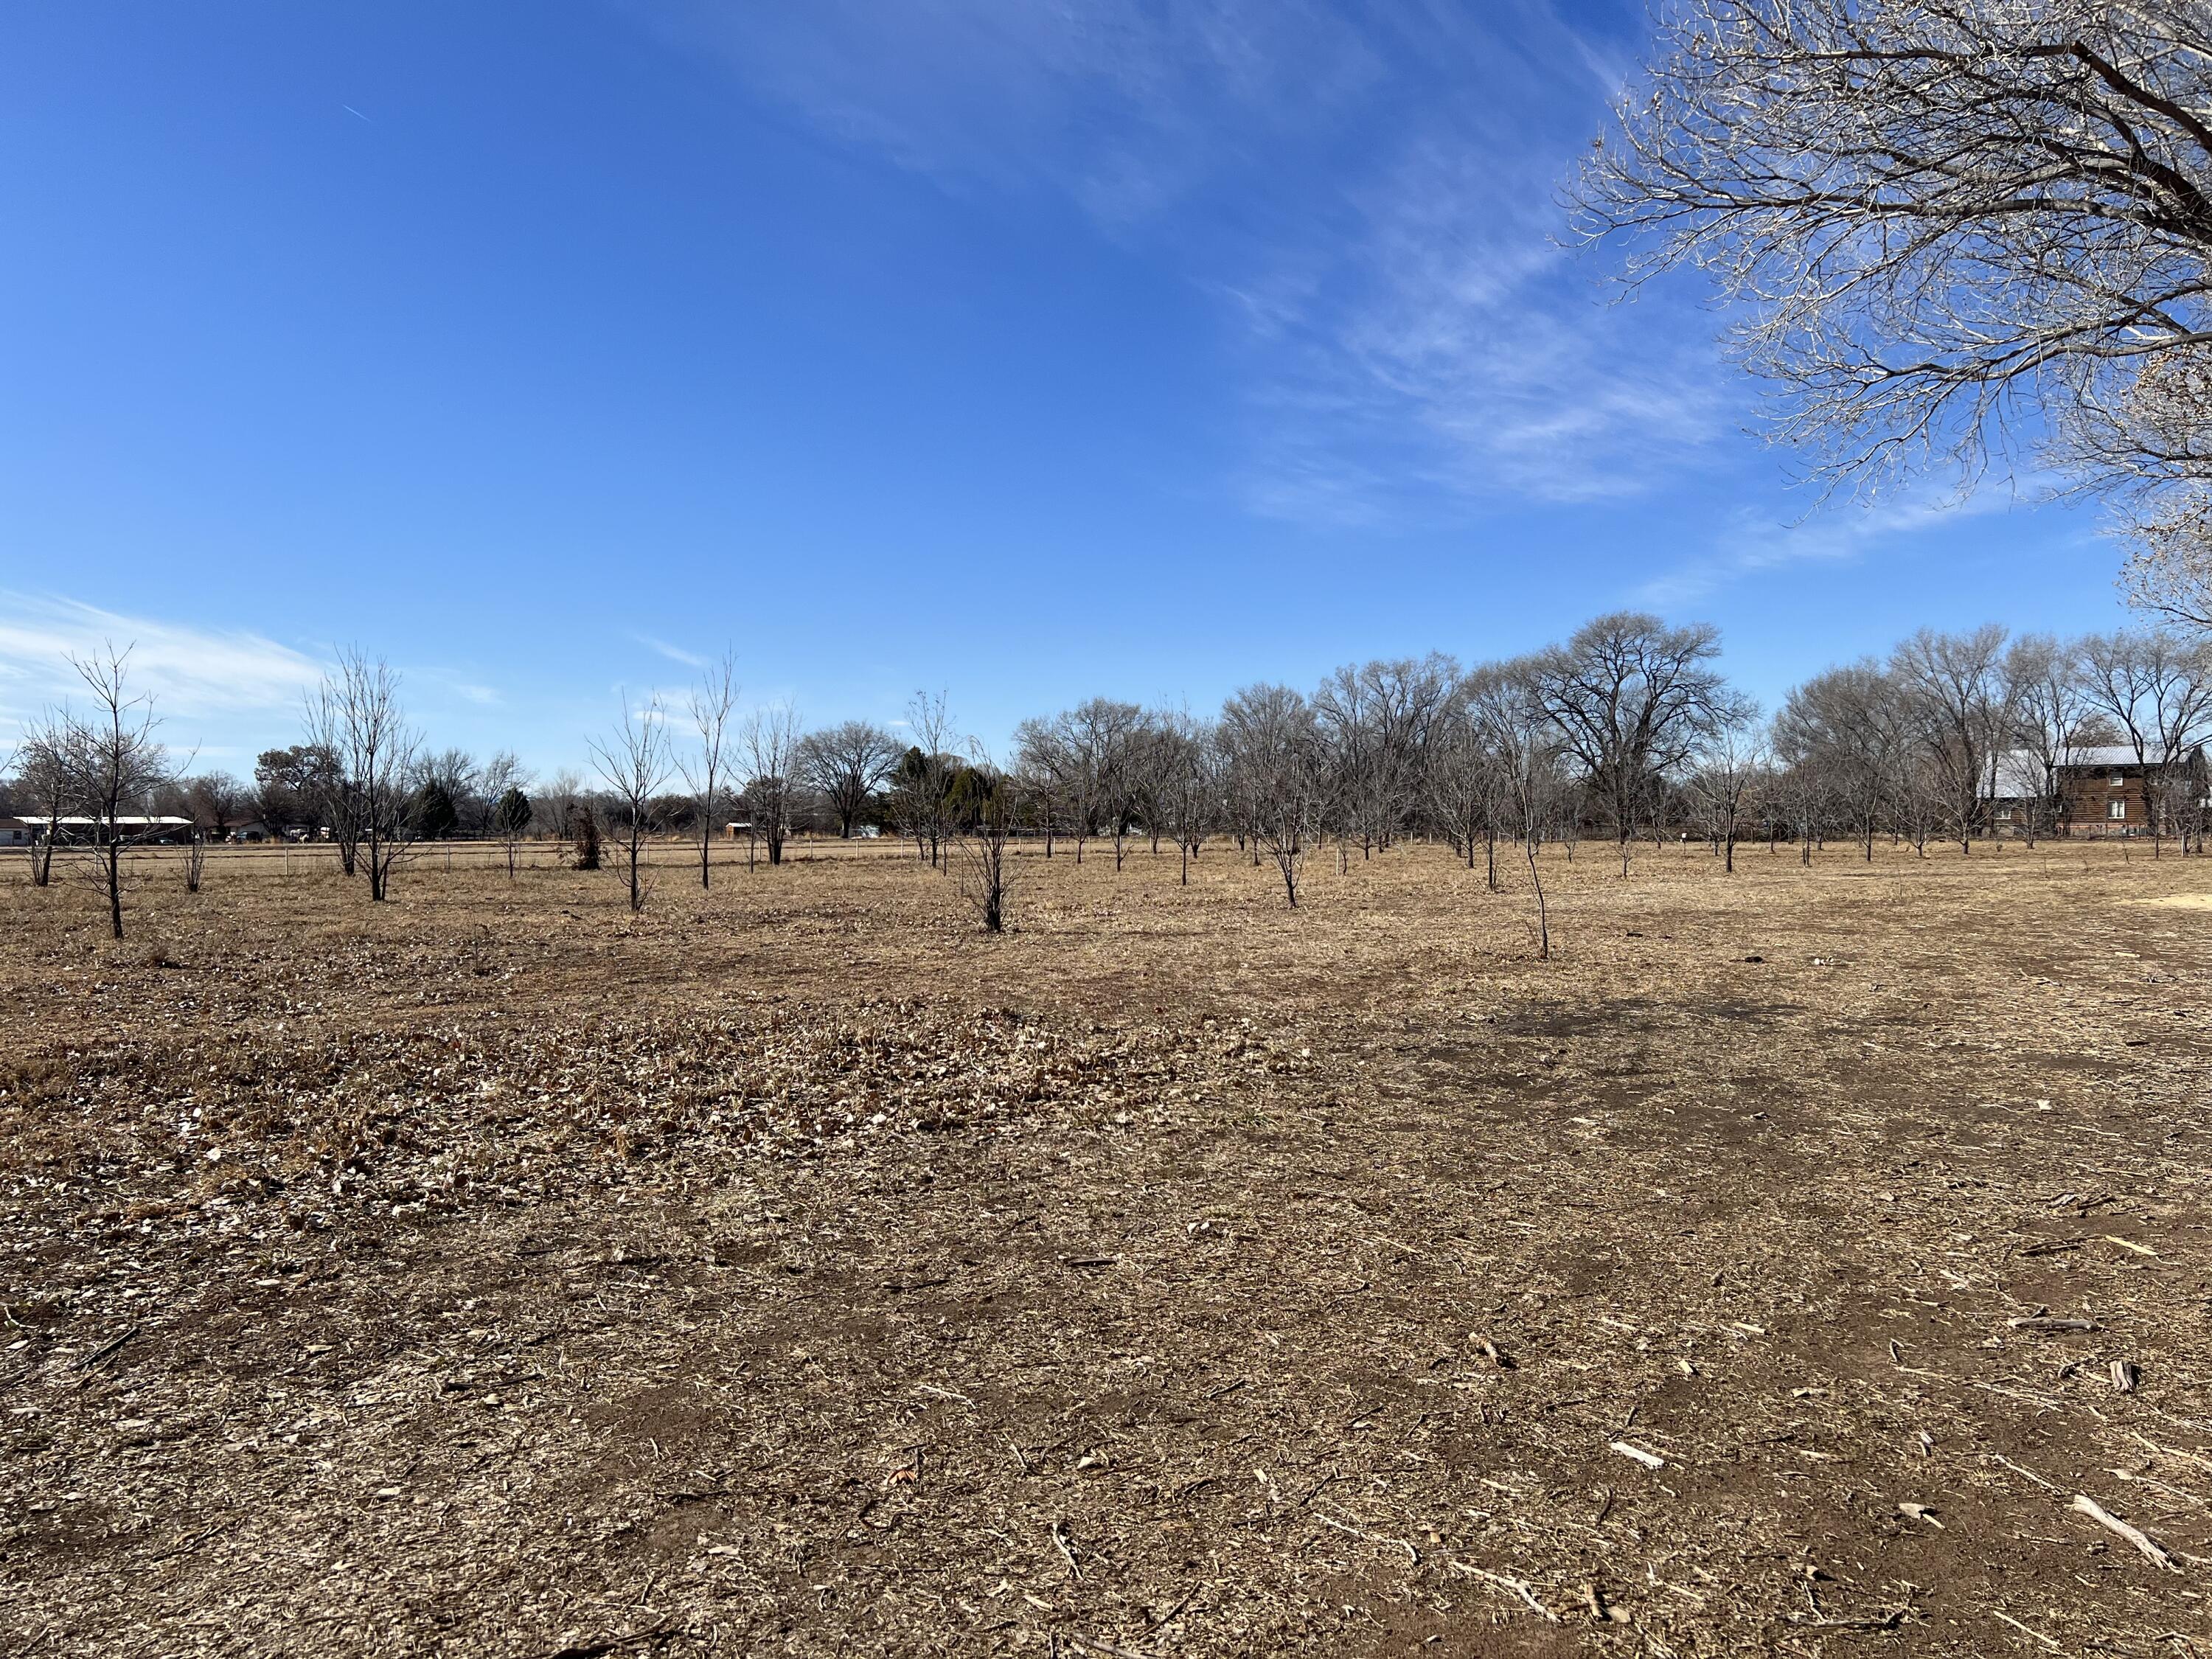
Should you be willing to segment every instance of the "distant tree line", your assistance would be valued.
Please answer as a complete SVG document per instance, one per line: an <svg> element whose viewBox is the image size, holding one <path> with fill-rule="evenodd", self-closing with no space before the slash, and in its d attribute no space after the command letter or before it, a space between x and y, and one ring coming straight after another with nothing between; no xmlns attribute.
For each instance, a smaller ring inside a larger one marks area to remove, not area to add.
<svg viewBox="0 0 2212 1659"><path fill-rule="evenodd" d="M1101 697L1020 722L1004 757L960 738L943 693L916 695L897 732L860 720L811 731L781 703L739 714L733 664L715 664L678 711L649 700L588 744L592 769L532 777L513 754L428 749L405 716L390 667L349 651L306 702L300 741L260 755L252 782L173 768L153 735L151 699L126 687L127 652L81 665L92 706L54 710L25 736L2 805L51 829L33 850L33 880L47 880L57 843L105 846L96 870L118 931L128 868L118 849L154 832L125 823L134 814L186 820L195 838L246 833L325 839L377 900L422 844L463 838L503 842L510 876L525 840L556 841L576 866L599 869L611 852L633 908L647 902L654 837L696 837L701 884L712 884L715 842L741 836L749 865L779 866L793 835L891 834L933 868L958 874L988 927L1004 925L1016 842L1079 862L1174 852L1182 879L1212 842L1273 872L1292 908L1317 852L1346 868L1413 837L1445 842L1495 890L1504 859L1525 869L1546 933L1540 848L1603 838L1626 878L1639 838L1698 836L1731 870L1739 844L1852 842L1870 859L1876 838L1972 848L2001 831L2033 840L2068 830L2069 768L2125 763L2148 810L2137 831L2201 854L2211 805L2200 750L2212 727L2212 639L2162 626L2062 640L1989 626L1965 633L1917 632L1887 655L1822 672L1791 690L1771 720L1721 674L1717 630L1627 611L1595 618L1561 643L1520 658L1465 665L1443 654L1345 665L1310 690L1268 683L1243 687L1210 717ZM91 819L94 834L63 835L68 819Z"/></svg>

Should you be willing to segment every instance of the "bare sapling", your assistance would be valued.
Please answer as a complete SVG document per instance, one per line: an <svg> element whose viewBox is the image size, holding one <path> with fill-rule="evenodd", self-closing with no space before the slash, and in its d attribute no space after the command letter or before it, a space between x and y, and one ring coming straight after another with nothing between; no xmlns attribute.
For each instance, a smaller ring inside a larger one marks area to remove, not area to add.
<svg viewBox="0 0 2212 1659"><path fill-rule="evenodd" d="M393 872L411 854L416 838L416 762L421 737L407 722L398 696L400 678L388 664L351 647L341 653L337 668L307 700L309 742L327 749L335 764L323 799L343 850L351 843L368 877L372 902L386 901Z"/></svg>
<svg viewBox="0 0 2212 1659"><path fill-rule="evenodd" d="M676 760L695 800L699 832L699 874L702 890L711 888L711 854L720 802L726 792L730 728L738 696L732 654L726 652L706 671L688 695L686 706L696 740L696 750Z"/></svg>
<svg viewBox="0 0 2212 1659"><path fill-rule="evenodd" d="M781 866L796 808L797 775L803 728L796 711L784 703L757 709L746 719L743 731L744 759L750 775L745 789L750 836L757 836L765 846L770 867Z"/></svg>
<svg viewBox="0 0 2212 1659"><path fill-rule="evenodd" d="M62 820L77 810L74 793L79 766L72 753L76 738L76 726L64 710L50 709L25 732L16 756L15 772L17 791L26 798L39 827L33 830L28 860L32 884L43 889L51 884L55 849L61 837Z"/></svg>
<svg viewBox="0 0 2212 1659"><path fill-rule="evenodd" d="M621 697L619 718L609 732L591 739L587 744L592 765L620 809L623 822L618 825L629 907L633 915L641 912L650 891L643 871L654 800L672 775L668 726L662 702L655 696L641 707L633 707L625 696Z"/></svg>
<svg viewBox="0 0 2212 1659"><path fill-rule="evenodd" d="M969 790L969 809L959 823L956 843L960 860L960 890L986 933L999 933L1006 928L1014 876L1012 842L1019 814L1016 783L978 744L973 750L973 763L965 774Z"/></svg>
<svg viewBox="0 0 2212 1659"><path fill-rule="evenodd" d="M128 647L118 653L111 644L95 654L68 659L91 695L91 708L82 719L64 715L69 730L65 748L73 771L67 787L88 818L88 846L81 869L106 900L112 939L125 939L125 898L132 878L125 857L125 848L154 838L157 830L147 818L152 794L173 777L166 750L155 735L159 724L151 692L133 692L128 685Z"/></svg>

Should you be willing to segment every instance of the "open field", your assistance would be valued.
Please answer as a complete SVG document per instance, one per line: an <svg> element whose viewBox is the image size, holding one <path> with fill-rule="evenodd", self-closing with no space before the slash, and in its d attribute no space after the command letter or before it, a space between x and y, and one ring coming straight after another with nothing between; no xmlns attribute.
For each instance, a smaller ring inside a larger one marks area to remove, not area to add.
<svg viewBox="0 0 2212 1659"><path fill-rule="evenodd" d="M2212 1652L2212 1236L2206 1229L2212 861L2080 845L1818 858L1745 848L1732 879L1699 848L1644 850L1626 884L1600 845L1548 858L1559 959L1534 961L1528 904L1423 846L1311 870L1305 908L1218 847L1183 890L1172 857L1023 859L1012 935L976 933L954 886L893 846L798 848L787 866L687 886L676 848L635 922L610 876L417 864L387 906L306 862L218 852L200 896L158 867L115 945L89 891L0 882L0 1651L39 1655L1377 1654ZM2148 1536L2142 1550L2073 1504L2079 1493Z"/></svg>

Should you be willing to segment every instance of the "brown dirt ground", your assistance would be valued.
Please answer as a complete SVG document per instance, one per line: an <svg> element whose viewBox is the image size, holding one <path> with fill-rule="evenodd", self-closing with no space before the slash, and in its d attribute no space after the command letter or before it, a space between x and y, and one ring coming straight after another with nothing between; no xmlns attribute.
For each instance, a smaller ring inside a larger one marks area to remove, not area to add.
<svg viewBox="0 0 2212 1659"><path fill-rule="evenodd" d="M1492 895L1437 848L1314 864L1305 909L1218 848L1182 889L1172 857L1024 859L1012 936L975 933L956 890L896 848L805 848L781 871L726 869L708 897L669 867L636 923L605 877L419 862L384 908L301 855L221 855L198 896L152 867L123 946L106 941L89 893L0 884L0 1651L39 1655L1379 1654L2212 1652L2212 1391L2205 1163L2212 929L2176 899L2212 890L2212 862L2076 845L1931 855L1746 852L1732 879L1698 848L1644 849L1625 884L1595 846L1551 869L1560 957L1534 961L1524 893ZM2149 1536L2164 1565L2070 1504L2080 1493Z"/></svg>

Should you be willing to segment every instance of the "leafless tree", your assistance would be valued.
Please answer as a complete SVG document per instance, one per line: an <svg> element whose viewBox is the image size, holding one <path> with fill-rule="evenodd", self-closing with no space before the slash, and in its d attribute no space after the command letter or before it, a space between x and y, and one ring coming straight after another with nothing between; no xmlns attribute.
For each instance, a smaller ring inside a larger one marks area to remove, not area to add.
<svg viewBox="0 0 2212 1659"><path fill-rule="evenodd" d="M1838 809L1844 797L1820 750L1805 750L1778 763L1770 781L1770 811L1788 824L1802 864L1809 866L1824 824L1840 814ZM1788 753L1790 742L1786 713L1778 718L1773 738L1778 753ZM1867 856L1872 858L1869 841Z"/></svg>
<svg viewBox="0 0 2212 1659"><path fill-rule="evenodd" d="M796 775L803 727L794 709L779 703L754 711L744 723L743 746L749 776L745 790L750 823L765 841L771 866L781 865L795 807Z"/></svg>
<svg viewBox="0 0 2212 1659"><path fill-rule="evenodd" d="M1054 717L1046 727L1041 749L1035 732L1028 732L1030 769L1043 769L1054 777L1076 845L1078 863L1082 863L1087 840L1103 830L1113 839L1116 871L1123 868L1125 837L1137 793L1136 756L1146 722L1143 709L1137 704L1097 696Z"/></svg>
<svg viewBox="0 0 2212 1659"><path fill-rule="evenodd" d="M64 715L70 730L64 746L71 770L68 793L93 822L85 872L106 899L113 939L125 938L124 899L129 880L123 854L127 845L148 838L145 828L125 821L146 816L151 795L173 776L166 750L155 734L159 725L151 693L131 690L128 672L129 647L118 652L111 644L95 654L68 659L89 694L89 708L82 717Z"/></svg>
<svg viewBox="0 0 2212 1659"><path fill-rule="evenodd" d="M1766 773L1768 753L1755 706L1747 698L1730 698L1717 709L1697 751L1695 769L1689 778L1690 795L1705 814L1711 836L1723 854L1724 871L1733 873L1735 849L1753 788Z"/></svg>
<svg viewBox="0 0 2212 1659"><path fill-rule="evenodd" d="M1014 765L1036 809L1045 837L1044 857L1053 857L1057 834L1064 828L1071 831L1089 812L1091 778L1085 757L1070 740L1061 717L1051 719L1031 718L1022 720L1016 729Z"/></svg>
<svg viewBox="0 0 2212 1659"><path fill-rule="evenodd" d="M1184 715L1181 728L1188 742L1194 744L1194 789L1188 802L1176 807L1177 831L1190 865L1200 861L1202 848L1213 836L1226 830L1229 823L1228 763L1218 719L1207 720Z"/></svg>
<svg viewBox="0 0 2212 1659"><path fill-rule="evenodd" d="M1479 847L1489 846L1490 884L1495 891L1495 824L1490 815L1495 769L1462 705L1456 706L1440 720L1425 758L1423 775L1429 811L1468 869L1475 868Z"/></svg>
<svg viewBox="0 0 2212 1659"><path fill-rule="evenodd" d="M408 723L399 699L400 677L382 659L371 659L357 648L348 648L307 701L309 739L336 758L335 777L326 787L325 803L344 848L349 836L366 862L373 902L387 899L392 873L410 852L416 841L414 799L420 736Z"/></svg>
<svg viewBox="0 0 2212 1659"><path fill-rule="evenodd" d="M1101 698L1086 702L1077 713L1089 732L1089 748L1097 780L1097 795L1105 830L1111 838L1116 873L1124 869L1127 839L1144 800L1149 720L1140 706Z"/></svg>
<svg viewBox="0 0 2212 1659"><path fill-rule="evenodd" d="M562 768L550 774L534 804L537 823L543 831L556 837L564 837L569 833L574 809L584 792L585 780L574 768Z"/></svg>
<svg viewBox="0 0 2212 1659"><path fill-rule="evenodd" d="M945 692L917 691L908 703L905 722L911 742L892 774L891 806L902 833L914 838L919 855L941 870L944 848L951 823L949 800L957 760L953 751L957 742Z"/></svg>
<svg viewBox="0 0 2212 1659"><path fill-rule="evenodd" d="M1248 807L1249 831L1256 845L1276 865L1291 908L1297 907L1304 856L1318 830L1324 787L1320 741L1311 707L1302 695L1288 686L1259 684L1237 692L1224 704L1219 726L1223 750Z"/></svg>
<svg viewBox="0 0 2212 1659"><path fill-rule="evenodd" d="M620 717L607 734L589 739L587 746L594 769L623 811L622 848L625 855L628 901L632 914L641 912L649 891L641 871L649 836L653 799L662 791L672 774L671 741L665 707L658 696L635 708L624 695L620 700Z"/></svg>
<svg viewBox="0 0 2212 1659"><path fill-rule="evenodd" d="M1481 665L1460 678L1447 716L1439 724L1430 759L1430 788L1438 812L1455 826L1469 868L1474 867L1475 836L1482 839L1486 885L1492 893L1501 890L1496 847L1516 804L1514 777L1521 764L1525 726L1544 720L1540 708L1532 703L1526 665Z"/></svg>
<svg viewBox="0 0 2212 1659"><path fill-rule="evenodd" d="M33 884L41 888L49 885L63 818L73 814L77 805L73 793L82 766L73 752L78 736L76 721L63 709L49 709L25 730L17 753L15 772L18 792L25 797L26 813L44 820L43 830L31 846L29 862Z"/></svg>
<svg viewBox="0 0 2212 1659"><path fill-rule="evenodd" d="M1996 756L2010 720L2002 666L2007 630L1991 623L1966 634L1953 635L1922 629L1895 649L1890 667L1917 718L1923 769L1914 775L1932 787L1963 854L1971 852L1973 836L1983 825L1982 811Z"/></svg>
<svg viewBox="0 0 2212 1659"><path fill-rule="evenodd" d="M341 871L349 878L357 873L365 828L362 789L348 769L349 751L344 698L356 689L365 693L368 686L353 687L360 656L356 651L336 675L327 675L314 690L303 696L305 739L300 751L301 784L313 811L329 829L338 852ZM411 753L404 758L411 767Z"/></svg>
<svg viewBox="0 0 2212 1659"><path fill-rule="evenodd" d="M1450 660L1433 653L1427 659L1370 662L1339 668L1317 690L1312 704L1334 776L1333 794L1342 808L1342 829L1360 842L1364 856L1389 844L1416 806L1422 790L1421 762L1431 727L1445 707L1457 672Z"/></svg>
<svg viewBox="0 0 2212 1659"><path fill-rule="evenodd" d="M1547 822L1563 809L1570 824L1575 812L1558 764L1565 741L1552 714L1547 686L1548 655L1499 665L1479 702L1474 702L1484 745L1502 760L1501 775L1529 878L1535 908L1539 960L1549 960L1548 901L1539 857Z"/></svg>
<svg viewBox="0 0 2212 1659"><path fill-rule="evenodd" d="M507 750L495 751L482 769L481 787L487 806L483 824L483 831L496 838L502 847L511 882L515 878L520 843L530 832L533 811L526 793L532 778L518 757Z"/></svg>
<svg viewBox="0 0 2212 1659"><path fill-rule="evenodd" d="M1686 762L1709 728L1726 687L1712 664L1719 653L1717 631L1705 624L1674 628L1643 613L1622 612L1598 617L1577 630L1565 646L1543 653L1528 667L1529 684L1559 732L1562 745L1580 764L1610 817L1616 835L1624 878L1629 871L1630 845L1640 811L1651 798L1656 781Z"/></svg>
<svg viewBox="0 0 2212 1659"><path fill-rule="evenodd" d="M1155 717L1156 769L1153 780L1154 808L1158 825L1166 829L1176 842L1180 861L1180 884L1188 885L1190 869L1216 819L1220 792L1218 771L1219 745L1217 729L1182 712Z"/></svg>
<svg viewBox="0 0 2212 1659"><path fill-rule="evenodd" d="M1146 709L1131 743L1125 764L1127 782L1124 798L1133 831L1140 825L1148 839L1150 854L1158 857L1162 836L1168 829L1167 793L1182 757L1176 714Z"/></svg>
<svg viewBox="0 0 2212 1659"><path fill-rule="evenodd" d="M252 806L252 794L235 778L222 771L201 775L182 781L181 790L185 813L193 818L196 827L207 832L218 841L224 840L234 827L246 823Z"/></svg>
<svg viewBox="0 0 2212 1659"><path fill-rule="evenodd" d="M733 655L727 652L708 666L687 696L687 708L698 744L695 752L677 757L677 763L696 801L700 839L700 875L702 889L711 888L711 852L716 828L717 809L726 780L730 727L739 694Z"/></svg>
<svg viewBox="0 0 2212 1659"><path fill-rule="evenodd" d="M973 748L970 765L966 774L976 793L973 809L958 826L956 843L961 862L961 890L985 932L997 934L1005 928L1016 870L1010 845L1019 817L1014 782L992 759L980 744Z"/></svg>
<svg viewBox="0 0 2212 1659"><path fill-rule="evenodd" d="M503 749L493 751L478 769L477 782L481 821L472 826L472 833L483 833L492 829L491 817L498 804L510 788L527 792L533 779L531 772L514 751Z"/></svg>
<svg viewBox="0 0 2212 1659"><path fill-rule="evenodd" d="M1873 477L1934 457L1975 466L2014 439L2039 441L2082 483L2110 491L2145 534L2136 574L2142 596L2206 621L2205 491L2212 459L2212 330L2208 331L2206 254L2212 250L2212 12L2190 0L1680 0L1667 10L1646 82L1629 92L1573 194L1583 233L1632 239L1632 276L1683 265L1702 268L1741 309L1735 346L1781 392L1780 435L1809 448L1831 477Z"/></svg>
<svg viewBox="0 0 2212 1659"><path fill-rule="evenodd" d="M2060 832L2067 809L2064 770L2075 762L2078 732L2087 709L2081 686L2078 650L2049 635L2033 635L2017 637L2007 649L2002 672L2014 693L2010 700L2014 714L2009 743L2014 745L2003 776L1993 788L1993 795L2021 799L2027 817L2021 829L2028 845L2033 846L2040 835Z"/></svg>
<svg viewBox="0 0 2212 1659"><path fill-rule="evenodd" d="M836 819L841 837L850 840L856 824L896 767L901 751L896 739L880 727L864 720L851 720L809 734L800 744L798 770L802 782L822 795Z"/></svg>
<svg viewBox="0 0 2212 1659"><path fill-rule="evenodd" d="M1782 769L1778 778L1781 799L1800 842L1801 860L1808 863L1824 818L1854 833L1866 861L1872 861L1875 836L1892 801L1911 726L1904 693L1896 679L1877 663L1867 661L1827 671L1791 690L1775 720L1771 741Z"/></svg>
<svg viewBox="0 0 2212 1659"><path fill-rule="evenodd" d="M1902 757L1893 793L1897 826L1923 859L1930 842L1956 826L1960 796L1957 769L1929 744L1909 744Z"/></svg>
<svg viewBox="0 0 2212 1659"><path fill-rule="evenodd" d="M2136 758L2142 784L2155 856L2160 855L2168 818L2173 815L2170 790L2177 769L2212 727L2212 647L2164 629L2092 635L2081 645L2083 693L2088 706L2116 724Z"/></svg>
<svg viewBox="0 0 2212 1659"><path fill-rule="evenodd" d="M2212 632L2212 489L2199 483L2175 490L2137 515L2136 542L2124 574L2129 596L2141 607L2202 631Z"/></svg>

